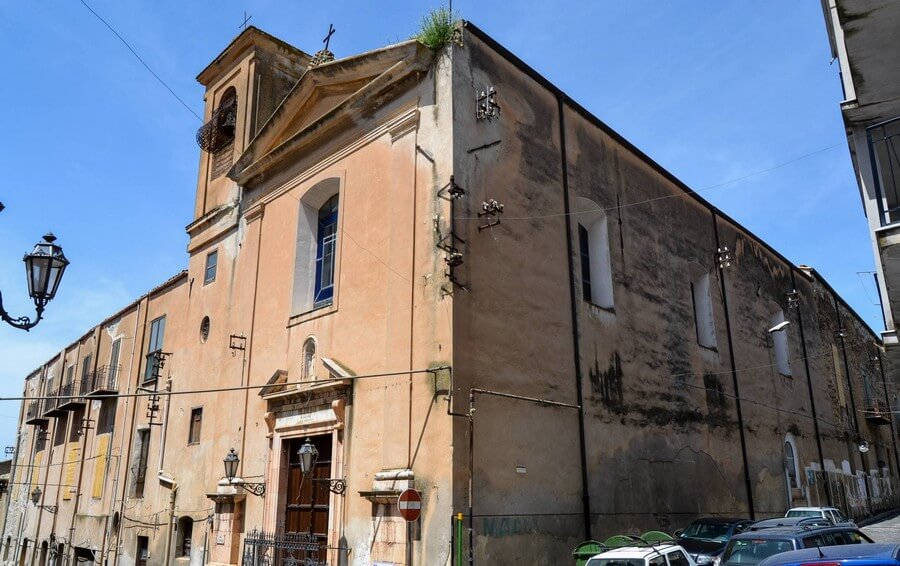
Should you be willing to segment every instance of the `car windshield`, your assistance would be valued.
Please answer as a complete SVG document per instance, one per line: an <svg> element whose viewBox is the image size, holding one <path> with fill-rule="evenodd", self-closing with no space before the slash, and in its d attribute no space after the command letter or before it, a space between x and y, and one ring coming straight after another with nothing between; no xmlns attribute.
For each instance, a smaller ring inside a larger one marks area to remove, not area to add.
<svg viewBox="0 0 900 566"><path fill-rule="evenodd" d="M590 559L585 566L645 566L643 559L634 558L632 559L614 558L595 558Z"/></svg>
<svg viewBox="0 0 900 566"><path fill-rule="evenodd" d="M794 550L794 546L790 540L778 539L732 539L723 554L722 565L729 565L754 566L766 558L779 553Z"/></svg>
<svg viewBox="0 0 900 566"><path fill-rule="evenodd" d="M820 511L810 510L791 510L787 513L786 517L800 518L813 517L821 517L823 516Z"/></svg>
<svg viewBox="0 0 900 566"><path fill-rule="evenodd" d="M686 538L699 539L724 542L728 537L730 525L726 523L715 523L698 521L691 524L683 532L682 537Z"/></svg>

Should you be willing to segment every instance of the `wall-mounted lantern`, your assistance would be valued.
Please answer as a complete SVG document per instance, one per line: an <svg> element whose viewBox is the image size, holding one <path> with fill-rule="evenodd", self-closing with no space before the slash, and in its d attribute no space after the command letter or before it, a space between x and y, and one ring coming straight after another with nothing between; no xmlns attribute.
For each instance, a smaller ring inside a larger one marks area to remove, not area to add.
<svg viewBox="0 0 900 566"><path fill-rule="evenodd" d="M36 506L34 507L45 510L53 515L57 512L58 508L57 506L47 506L39 504L42 496L42 492L37 485L31 494L32 503Z"/></svg>
<svg viewBox="0 0 900 566"><path fill-rule="evenodd" d="M239 482L234 482L237 471L239 465L240 459L234 448L231 448L226 456L223 460L225 471L225 477L230 485L234 485L241 488L250 493L257 496L263 496L266 490L265 483L253 483L245 482L238 477Z"/></svg>
<svg viewBox="0 0 900 566"><path fill-rule="evenodd" d="M318 450L312 443L310 438L307 438L305 442L298 451L301 471L304 477L307 477L314 467L318 459ZM338 495L344 494L346 488L346 481L343 479L321 478L312 478L313 483L327 483L329 491Z"/></svg>

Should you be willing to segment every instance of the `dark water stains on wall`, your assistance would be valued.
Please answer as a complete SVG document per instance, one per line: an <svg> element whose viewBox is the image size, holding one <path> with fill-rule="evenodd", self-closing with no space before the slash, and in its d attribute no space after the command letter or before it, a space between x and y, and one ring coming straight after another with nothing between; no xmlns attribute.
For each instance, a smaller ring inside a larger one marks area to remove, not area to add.
<svg viewBox="0 0 900 566"><path fill-rule="evenodd" d="M591 381L593 396L599 396L605 407L621 413L625 412L624 402L623 379L621 360L618 352L614 352L610 359L609 369L601 370L596 355L592 366L589 371L589 377Z"/></svg>

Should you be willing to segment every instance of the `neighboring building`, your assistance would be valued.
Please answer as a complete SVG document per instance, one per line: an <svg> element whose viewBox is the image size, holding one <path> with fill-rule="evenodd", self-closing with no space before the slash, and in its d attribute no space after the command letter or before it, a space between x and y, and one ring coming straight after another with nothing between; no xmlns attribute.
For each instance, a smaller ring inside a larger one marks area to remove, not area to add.
<svg viewBox="0 0 900 566"><path fill-rule="evenodd" d="M434 52L413 40L333 62L318 53L315 59L251 26L197 77L207 90L196 206L188 231L189 268L97 325L26 378L22 433L0 559L9 565L80 561L108 564L248 564L313 559L330 564L455 564L459 550L479 564L568 562L572 548L585 538L683 525L698 515L780 515L790 505L835 503L856 517L897 504L898 454L891 413L865 410L884 406L890 374L878 338L811 268L798 267L700 197L470 23L452 44ZM410 524L401 519L396 495L409 485L422 493L422 516ZM309 476L300 472L308 437L320 454ZM233 447L240 459L233 482L226 480L223 460ZM456 535L458 513L466 517L461 541Z"/></svg>
<svg viewBox="0 0 900 566"><path fill-rule="evenodd" d="M844 99L840 105L846 128L851 157L866 217L869 225L876 264L875 276L885 325L883 337L887 357L896 365L900 362L900 344L897 333L900 322L900 69L896 63L900 58L900 3L893 0L822 0L833 60L838 60ZM893 397L894 407L900 407L899 398Z"/></svg>
<svg viewBox="0 0 900 566"><path fill-rule="evenodd" d="M12 464L12 460L4 460L0 462L0 533L4 532L5 520L5 515L9 505L10 473Z"/></svg>

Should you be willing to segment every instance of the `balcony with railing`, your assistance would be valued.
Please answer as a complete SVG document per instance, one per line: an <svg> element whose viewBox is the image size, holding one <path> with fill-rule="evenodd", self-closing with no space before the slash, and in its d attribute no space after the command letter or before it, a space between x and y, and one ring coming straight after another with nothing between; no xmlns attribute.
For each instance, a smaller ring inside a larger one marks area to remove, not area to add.
<svg viewBox="0 0 900 566"><path fill-rule="evenodd" d="M887 425L891 423L891 410L889 404L880 399L870 399L865 401L865 409L864 413L867 421L872 424L879 425Z"/></svg>
<svg viewBox="0 0 900 566"><path fill-rule="evenodd" d="M86 402L84 396L89 388L89 375L82 375L80 379L65 384L60 388L59 395L59 409L66 411L74 411L84 407Z"/></svg>
<svg viewBox="0 0 900 566"><path fill-rule="evenodd" d="M881 227L900 222L900 116L868 127L866 131L869 150L869 158L880 217Z"/></svg>
<svg viewBox="0 0 900 566"><path fill-rule="evenodd" d="M91 375L86 397L101 397L118 393L118 378L121 373L121 365L103 366L94 371Z"/></svg>
<svg viewBox="0 0 900 566"><path fill-rule="evenodd" d="M43 415L44 408L42 401L38 399L28 402L25 414L25 424L30 425L41 425L47 423L49 419Z"/></svg>
<svg viewBox="0 0 900 566"><path fill-rule="evenodd" d="M58 417L66 414L65 410L60 409L61 398L59 398L60 390L56 390L49 394L47 399L44 400L43 405L43 417Z"/></svg>

